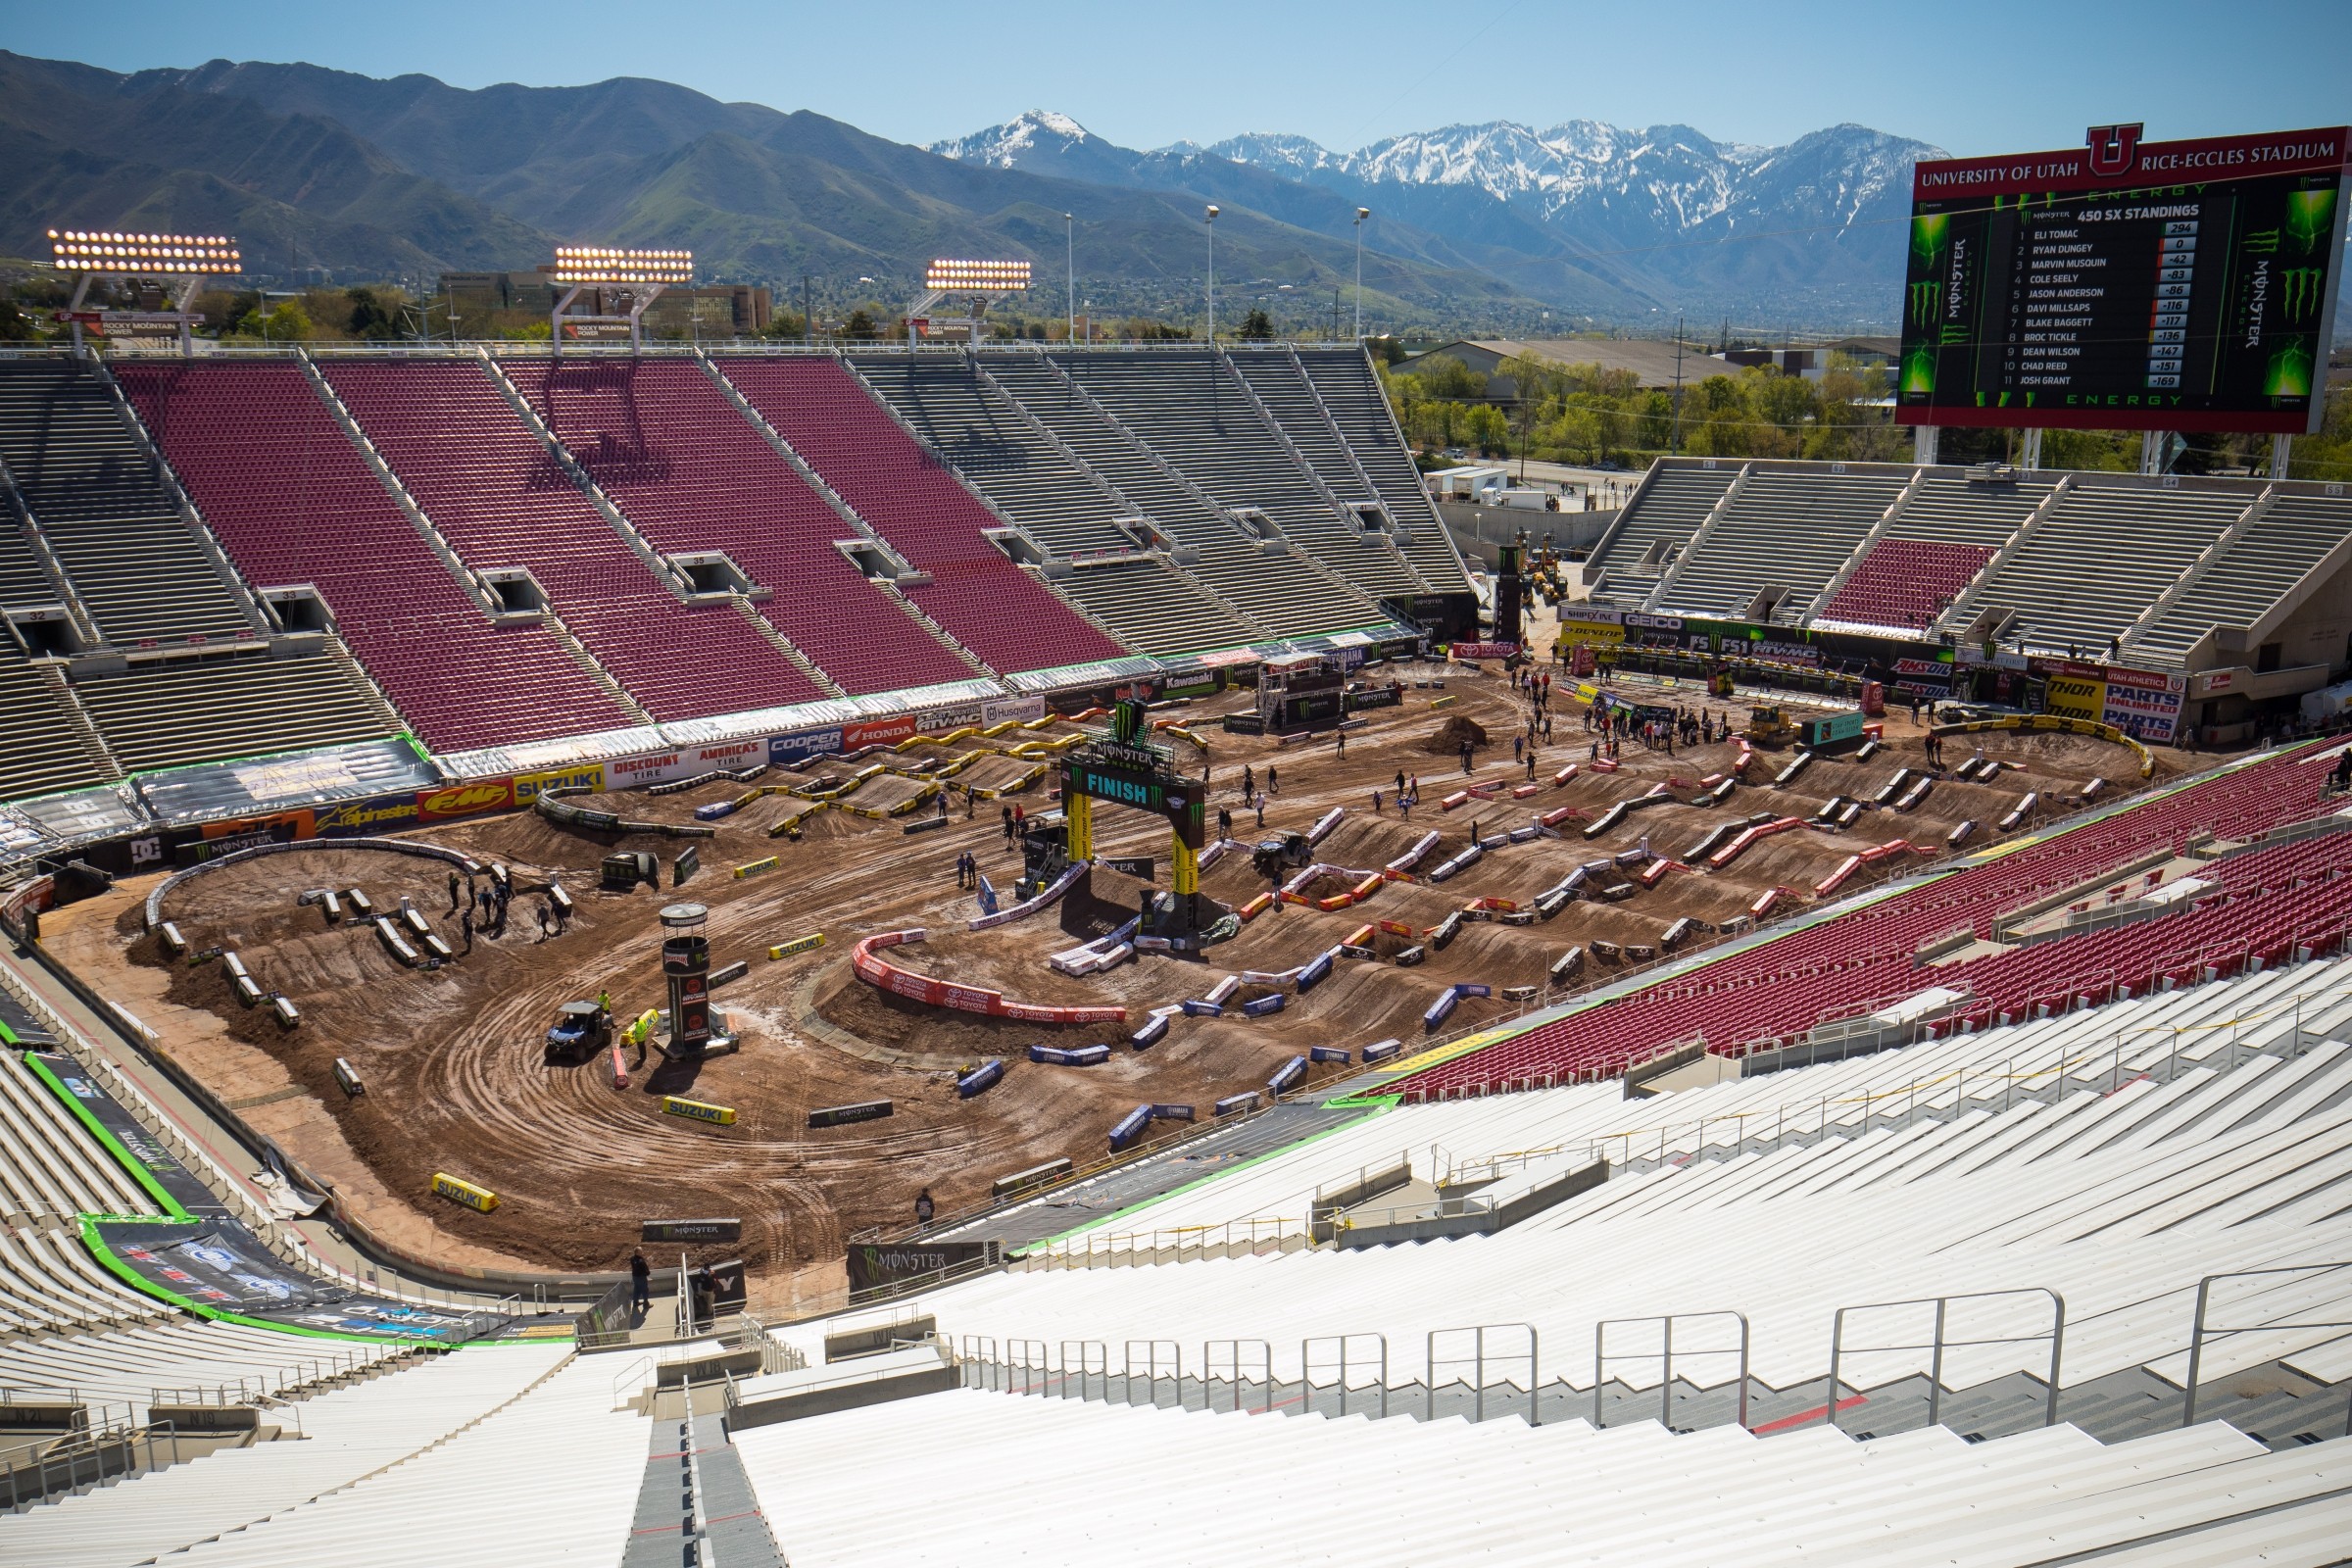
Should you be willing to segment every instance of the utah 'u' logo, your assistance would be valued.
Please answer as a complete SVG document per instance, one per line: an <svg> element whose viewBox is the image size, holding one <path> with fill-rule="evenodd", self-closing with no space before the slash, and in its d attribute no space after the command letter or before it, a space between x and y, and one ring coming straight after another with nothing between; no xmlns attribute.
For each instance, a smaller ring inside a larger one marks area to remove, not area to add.
<svg viewBox="0 0 2352 1568"><path fill-rule="evenodd" d="M2138 144L2143 127L2141 123L2090 126L2086 132L2090 172L2101 176L2116 176L2130 173L2136 166Z"/></svg>

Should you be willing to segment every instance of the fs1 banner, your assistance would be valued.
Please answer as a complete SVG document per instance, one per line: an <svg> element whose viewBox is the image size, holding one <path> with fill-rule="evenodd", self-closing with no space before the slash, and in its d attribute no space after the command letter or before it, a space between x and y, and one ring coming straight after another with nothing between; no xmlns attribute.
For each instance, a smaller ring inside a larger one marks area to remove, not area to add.
<svg viewBox="0 0 2352 1568"><path fill-rule="evenodd" d="M1917 164L1895 404L1897 423L2305 433L2319 429L2345 235L2349 130L2341 127L2179 142L2144 142L2136 123L2091 127L2082 149Z"/></svg>

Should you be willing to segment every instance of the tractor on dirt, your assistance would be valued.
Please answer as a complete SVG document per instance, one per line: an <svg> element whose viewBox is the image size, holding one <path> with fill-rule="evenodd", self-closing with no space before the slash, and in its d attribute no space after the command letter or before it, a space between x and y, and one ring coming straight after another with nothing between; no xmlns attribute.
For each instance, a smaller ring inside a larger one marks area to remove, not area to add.
<svg viewBox="0 0 2352 1568"><path fill-rule="evenodd" d="M1793 727L1786 717L1778 705L1758 705L1751 708L1749 722L1746 731L1746 738L1753 743L1768 744L1780 741L1793 733Z"/></svg>

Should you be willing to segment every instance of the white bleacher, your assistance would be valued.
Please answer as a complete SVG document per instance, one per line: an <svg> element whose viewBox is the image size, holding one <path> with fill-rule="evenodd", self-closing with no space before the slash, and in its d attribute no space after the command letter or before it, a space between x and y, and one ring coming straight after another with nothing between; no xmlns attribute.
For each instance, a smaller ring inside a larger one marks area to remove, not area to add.
<svg viewBox="0 0 2352 1568"><path fill-rule="evenodd" d="M577 1357L530 1392L433 1447L348 1487L174 1556L172 1562L231 1568L359 1568L375 1563L404 1568L422 1563L617 1564L621 1560L647 1461L647 1421L631 1407L614 1408L614 1357ZM504 1347L462 1351L458 1359L505 1355Z"/></svg>
<svg viewBox="0 0 2352 1568"><path fill-rule="evenodd" d="M1274 1420L958 1391L746 1431L736 1444L780 1548L797 1568L859 1568L863 1565L1335 1562L1360 1568L1462 1562L1693 1565L1959 1563L1978 1568L2082 1560L2139 1562L2318 1564L2335 1560L2352 1521L2352 1439L2278 1454L2219 1422L2106 1446L2067 1426L1971 1444L1941 1428L1861 1443L1822 1427L1762 1440L1732 1427L1677 1436L1650 1422L1595 1431L1580 1419L1549 1425L1305 1417ZM1007 1476L1082 1486L1078 1505L1047 1509L1004 1506Z"/></svg>
<svg viewBox="0 0 2352 1568"><path fill-rule="evenodd" d="M1827 1131L1847 1136L1889 1114L1949 1111L1963 1092L1971 1103L2049 1088L2063 1075L2125 1074L2220 1056L2260 1065L2259 1052L2289 1049L2298 1023L2307 1036L2352 1038L2352 962L2300 965L1923 1046L1761 1075L1629 1103L1616 1082L1439 1102L1374 1113L1326 1136L1287 1148L1150 1204L1109 1217L1044 1250L1050 1255L1107 1257L1170 1247L1177 1236L1232 1225L1236 1238L1300 1235L1315 1193L1406 1158L1422 1180L1501 1176L1550 1152L1555 1169L1595 1154L1611 1159L1718 1156L1740 1143ZM2107 1050L2120 1032L2132 1042L2119 1067Z"/></svg>
<svg viewBox="0 0 2352 1568"><path fill-rule="evenodd" d="M1620 1167L1607 1182L1498 1234L1394 1249L1248 1255L1157 1266L1016 1272L984 1277L923 1298L950 1340L1171 1340L1191 1346L1235 1336L1272 1341L1275 1376L1297 1379L1297 1347L1305 1336L1380 1331L1390 1336L1393 1381L1416 1379L1428 1331L1486 1322L1534 1322L1548 1347L1543 1376L1591 1387L1578 1359L1596 1320L1737 1307L1755 1324L1754 1374L1777 1389L1826 1376L1830 1322L1838 1306L1994 1290L2052 1288L2068 1299L2067 1383L2143 1366L2169 1378L2187 1345L2195 1282L2204 1274L2342 1260L2352 1160L2352 966L2316 963L1861 1058L1613 1106L1589 1089L1498 1098L1557 1107L1552 1121L1469 1122L1477 1102L1397 1110L1308 1146L1276 1181L1272 1160L1103 1227L1113 1231L1303 1208L1314 1188L1446 1138L1454 1168L1547 1138L1572 1158L1602 1151ZM2340 1328L2237 1335L2208 1354L2207 1377L2352 1339ZM2020 1343L1953 1351L1944 1368L1953 1389L2037 1367L2048 1347ZM2352 1317L2352 1270L2278 1285L2312 1319ZM1925 1371L1924 1351L1870 1363L1866 1386ZM1504 1148L1468 1148L1481 1130Z"/></svg>
<svg viewBox="0 0 2352 1568"><path fill-rule="evenodd" d="M228 1448L52 1502L0 1521L0 1563L43 1563L44 1568L110 1568L178 1551L291 1510L421 1454L522 1396L571 1355L570 1346L512 1345L471 1348L436 1358L428 1364L304 1400L300 1406L301 1438ZM408 1561L436 1560L411 1538ZM581 1430L576 1411L564 1430ZM599 1390L610 1401L610 1374ZM246 1561L232 1550L221 1560Z"/></svg>
<svg viewBox="0 0 2352 1568"><path fill-rule="evenodd" d="M2173 585L2247 508L2254 498L2250 492L2167 491L2107 482L2082 475L2005 563L1992 567L1971 601L1977 611L1997 606L2017 612L2002 634L2045 649L2073 645L2086 657L2105 654L2109 640L2124 633Z"/></svg>
<svg viewBox="0 0 2352 1568"><path fill-rule="evenodd" d="M2127 640L2127 651L2172 663L2187 656L2207 631L2217 626L2251 627L2352 532L2352 502L2300 492L2277 497L2170 606Z"/></svg>
<svg viewBox="0 0 2352 1568"><path fill-rule="evenodd" d="M1638 604L1644 599L1738 476L1741 465L1728 459L1712 469L1691 466L1655 466L1635 499L1594 551L1587 569L1594 580L1593 598Z"/></svg>
<svg viewBox="0 0 2352 1568"><path fill-rule="evenodd" d="M1786 618L1808 608L1904 489L1908 476L1839 476L1818 471L1753 471L1700 547L1657 595L1655 609L1707 615L1741 615L1761 589L1779 588L1776 618Z"/></svg>

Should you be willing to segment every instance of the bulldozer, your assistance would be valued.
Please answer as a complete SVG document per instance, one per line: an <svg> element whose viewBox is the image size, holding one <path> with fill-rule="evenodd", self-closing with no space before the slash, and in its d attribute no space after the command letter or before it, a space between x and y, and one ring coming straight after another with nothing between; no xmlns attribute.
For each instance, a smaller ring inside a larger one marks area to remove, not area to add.
<svg viewBox="0 0 2352 1568"><path fill-rule="evenodd" d="M1751 708L1746 737L1752 743L1767 744L1783 740L1793 733L1793 726L1787 720L1779 705L1758 705Z"/></svg>

